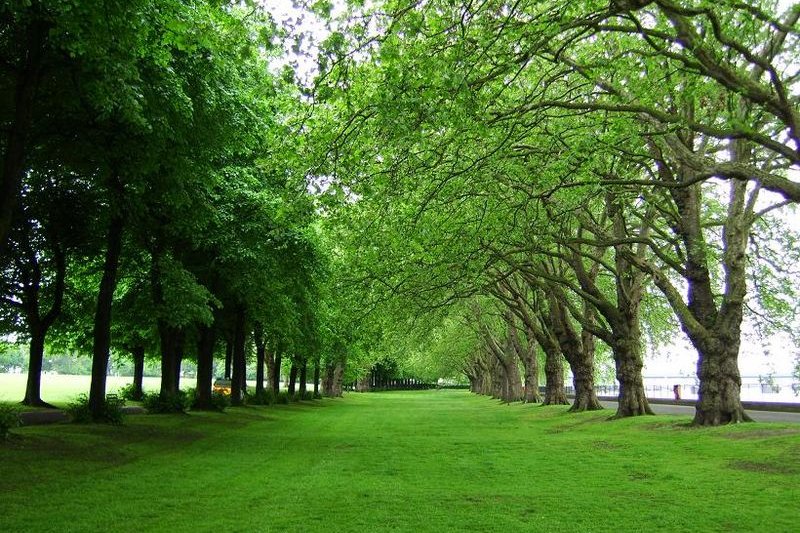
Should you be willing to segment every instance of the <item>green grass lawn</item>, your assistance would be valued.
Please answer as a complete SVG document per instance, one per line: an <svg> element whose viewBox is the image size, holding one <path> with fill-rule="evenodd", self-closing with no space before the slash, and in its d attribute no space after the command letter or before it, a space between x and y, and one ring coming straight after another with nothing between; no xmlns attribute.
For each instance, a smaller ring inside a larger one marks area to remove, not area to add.
<svg viewBox="0 0 800 533"><path fill-rule="evenodd" d="M65 375L43 374L41 394L43 400L57 406L63 407L81 393L88 394L89 390L91 377L79 375ZM27 374L6 374L0 373L0 403L18 403L24 398L26 385ZM112 393L133 381L133 377L107 376L107 392ZM143 382L143 388L147 391L158 391L160 386L160 377L144 377ZM182 385L193 386L194 380L182 379Z"/></svg>
<svg viewBox="0 0 800 533"><path fill-rule="evenodd" d="M399 393L350 394L346 398L280 406L230 409L227 413L131 416L123 427L63 425L19 428L14 438L0 447L0 532L85 531L321 531L328 532L415 531L567 531L630 532L655 531L797 531L800 524L800 426L761 423L717 428L690 429L688 419L660 416L607 422L610 412L567 414L564 408L503 404L459 390Z"/></svg>

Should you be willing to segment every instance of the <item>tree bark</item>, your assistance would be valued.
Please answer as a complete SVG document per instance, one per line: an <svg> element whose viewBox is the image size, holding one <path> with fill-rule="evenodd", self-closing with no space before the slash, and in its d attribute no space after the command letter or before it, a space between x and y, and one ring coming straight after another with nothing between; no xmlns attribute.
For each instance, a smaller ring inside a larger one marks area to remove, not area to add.
<svg viewBox="0 0 800 533"><path fill-rule="evenodd" d="M557 340L553 332L551 319L548 312L543 307L537 312L539 320L534 330L537 341L545 353L545 371L546 381L543 405L565 405L569 404L566 394L564 383L564 368L563 364L564 358Z"/></svg>
<svg viewBox="0 0 800 533"><path fill-rule="evenodd" d="M618 408L614 418L618 418L654 414L650 407L645 394L642 376L643 362L641 352L641 347L638 336L634 335L627 338L615 339L613 347L616 372L616 376L620 386L618 398Z"/></svg>
<svg viewBox="0 0 800 533"><path fill-rule="evenodd" d="M730 335L727 339L721 340L713 339L708 342L700 353L697 365L697 372L700 383L695 415L693 425L712 426L733 423L752 421L743 409L740 398L741 380L738 364L739 342L739 335Z"/></svg>
<svg viewBox="0 0 800 533"><path fill-rule="evenodd" d="M232 340L228 339L226 343L226 351L224 369L224 379L229 380L231 379L232 355L233 353L233 346L234 344Z"/></svg>
<svg viewBox="0 0 800 533"><path fill-rule="evenodd" d="M31 250L31 258L30 265L32 272L30 283L26 284L23 294L25 313L30 337L28 373L25 396L22 403L26 405L53 408L55 407L41 400L41 374L43 366L44 346L47 332L61 313L65 288L66 264L65 254L61 246L56 246L53 252L55 261L56 271L53 300L50 308L44 316L40 316L40 296L41 268L35 251Z"/></svg>
<svg viewBox="0 0 800 533"><path fill-rule="evenodd" d="M30 25L26 34L25 58L19 68L14 94L14 109L4 145L4 153L0 186L0 253L4 252L11 229L13 217L19 197L22 181L26 171L27 147L37 89L42 73L42 68L49 25L41 20L34 20Z"/></svg>
<svg viewBox="0 0 800 533"><path fill-rule="evenodd" d="M263 395L265 390L264 383L264 369L266 353L266 344L261 326L259 323L254 329L254 341L256 348L256 379L255 394L259 396Z"/></svg>
<svg viewBox="0 0 800 533"><path fill-rule="evenodd" d="M25 405L47 407L53 407L41 400L41 377L43 362L45 332L40 324L34 324L29 326L30 337L29 354L29 363L25 396L22 402Z"/></svg>
<svg viewBox="0 0 800 533"><path fill-rule="evenodd" d="M175 348L175 365L174 372L175 380L173 392L175 395L180 391L181 370L185 352L185 333L183 329L179 329L178 331Z"/></svg>
<svg viewBox="0 0 800 533"><path fill-rule="evenodd" d="M239 306L236 310L233 345L232 362L231 393L231 404L235 406L243 405L245 388L244 390L243 383L246 378L246 367L245 344L247 331L246 328L246 312L243 306Z"/></svg>
<svg viewBox="0 0 800 533"><path fill-rule="evenodd" d="M303 359L300 367L299 378L299 392L301 399L304 399L307 391L307 372L308 368L307 360Z"/></svg>
<svg viewBox="0 0 800 533"><path fill-rule="evenodd" d="M727 216L723 229L723 267L725 274L725 283L720 305L716 301L719 297L711 280L701 217L701 200L702 190L699 184L670 188L670 193L679 215L674 229L681 239L685 256L682 274L688 285L688 298L686 304L679 291L662 271L646 261L640 261L636 264L652 276L656 284L666 297L698 354L697 372L700 385L694 420L694 425L715 425L751 421L741 405L740 394L741 379L738 367L738 355L746 285L747 243L754 216L755 197L746 202L747 182L729 182L730 196ZM684 182L692 179L693 173L684 167L678 167L679 179L666 164L659 163L660 179Z"/></svg>
<svg viewBox="0 0 800 533"><path fill-rule="evenodd" d="M105 404L106 382L111 339L111 322L113 297L116 287L119 262L122 251L122 241L124 220L121 214L117 213L112 216L109 225L107 237L107 245L104 260L102 277L98 293L94 322L93 337L93 352L91 382L89 396L89 408L93 418L100 421L103 416ZM117 187L121 189L121 183L116 183Z"/></svg>
<svg viewBox="0 0 800 533"><path fill-rule="evenodd" d="M196 392L197 395L194 409L201 410L208 410L213 409L212 400L213 372L213 355L216 342L216 333L213 326L199 325L198 330L197 363Z"/></svg>
<svg viewBox="0 0 800 533"><path fill-rule="evenodd" d="M506 320L510 321L508 334L515 352L523 366L524 376L523 402L528 403L540 403L542 400L539 390L539 375L535 339L533 332L526 325L525 332L527 346L523 346L520 340L513 315L509 311L506 315Z"/></svg>
<svg viewBox="0 0 800 533"><path fill-rule="evenodd" d="M549 351L545 351L545 373L546 379L544 400L542 405L565 405L569 404L565 390L564 377L563 357L560 350L555 352Z"/></svg>
<svg viewBox="0 0 800 533"><path fill-rule="evenodd" d="M333 384L333 396L338 397L343 397L343 384L344 376L345 364L343 360L339 360L336 364L334 369Z"/></svg>
<svg viewBox="0 0 800 533"><path fill-rule="evenodd" d="M341 397L343 390L344 364L340 359L334 362L326 365L325 371L322 382L323 395L327 397Z"/></svg>
<svg viewBox="0 0 800 533"><path fill-rule="evenodd" d="M141 401L143 397L143 378L144 368L145 350L143 346L139 345L131 347L131 352L134 365L134 370L133 383L134 389L132 397L133 401Z"/></svg>
<svg viewBox="0 0 800 533"><path fill-rule="evenodd" d="M314 365L313 379L314 381L314 397L317 398L319 397L320 368L320 360L318 356L315 360Z"/></svg>
<svg viewBox="0 0 800 533"><path fill-rule="evenodd" d="M181 341L181 333L179 329L168 325L163 320L159 320L158 328L160 341L161 355L161 375L160 394L164 399L173 396L177 393L179 384L177 370L180 364L179 359L179 345Z"/></svg>
<svg viewBox="0 0 800 533"><path fill-rule="evenodd" d="M288 388L288 393L290 397L294 397L295 393L295 389L298 372L298 367L294 361L292 361L290 369L289 381Z"/></svg>
<svg viewBox="0 0 800 533"><path fill-rule="evenodd" d="M560 347L572 371L575 399L569 411L576 412L602 409L594 389L594 351L587 341L589 340L586 335L579 337L570 322L564 305L558 299L558 289L551 287L550 307L553 327Z"/></svg>
<svg viewBox="0 0 800 533"><path fill-rule="evenodd" d="M270 383L270 387L276 395L280 391L280 373L282 358L282 353L275 351L270 353L267 355L268 373L268 378Z"/></svg>

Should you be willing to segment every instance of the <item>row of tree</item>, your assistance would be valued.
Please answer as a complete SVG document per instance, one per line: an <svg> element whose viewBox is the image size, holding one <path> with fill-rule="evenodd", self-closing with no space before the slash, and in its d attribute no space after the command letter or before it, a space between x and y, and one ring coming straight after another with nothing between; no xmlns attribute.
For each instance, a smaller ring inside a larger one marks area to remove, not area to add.
<svg viewBox="0 0 800 533"><path fill-rule="evenodd" d="M273 384L282 358L291 358L298 375L310 364L333 395L380 362L397 361L414 375L436 368L439 378L463 371L475 390L511 400L564 403L564 362L573 374L574 410L598 409L594 385L597 353L609 353L620 385L618 417L650 413L642 382L644 349L683 331L697 351L699 391L695 424L710 425L747 420L740 401L739 349L745 320L765 335L782 329L795 342L799 249L791 215L800 195L796 174L800 153L797 67L800 5L782 9L772 0L706 2L702 0L473 2L393 0L339 7L316 1L311 10L328 24L329 35L318 47L318 74L304 89L286 64L285 39L304 40L275 24L256 2L59 0L8 2L0 7L2 195L0 199L0 323L4 332L31 344L27 404L41 404L39 378L45 345L87 352L92 356L91 408L102 413L109 351L126 349L137 363L147 354L159 354L163 396L177 392L177 370L183 357L196 359L199 406L210 406L213 358L225 352L231 362L234 403L241 401L248 344L254 347L261 388L265 366ZM539 358L544 365L546 395L538 397Z"/></svg>
<svg viewBox="0 0 800 533"><path fill-rule="evenodd" d="M232 383L232 403L242 403L248 345L253 345L258 370L256 394L264 388L266 366L269 386L277 389L282 359L291 359L291 375L304 383L310 367L318 384L322 366L328 370L324 383L329 394L340 393L347 348L330 290L334 262L327 253L314 199L306 186L312 150L301 133L307 112L290 69L279 71L269 65L281 52L285 33L256 2L134 0L125 2L82 0L5 2L0 9L0 113L2 168L0 203L0 331L30 347L25 405L42 405L41 376L44 348L89 354L93 365L89 404L95 416L103 416L110 350L130 353L140 388L145 355L160 360L162 397L177 394L181 361L188 357L197 363L197 408L210 408L214 357L225 353Z"/></svg>
<svg viewBox="0 0 800 533"><path fill-rule="evenodd" d="M459 353L474 389L506 398L537 401L535 350L546 353L547 402L563 403L562 357L571 369L576 397L572 410L599 408L593 387L596 350L610 352L620 387L618 417L651 413L641 382L645 341L667 341L679 327L697 351L699 392L694 423L712 425L748 420L740 401L739 351L745 318L764 335L782 330L796 342L798 294L791 280L798 274L797 228L791 221L800 193L796 173L800 159L797 63L800 5L780 9L774 1L710 2L692 0L540 2L494 0L473 2L391 0L349 10L323 49L328 67L317 81L321 106L338 120L335 162L327 169L339 193L352 199L342 210L341 238L351 243L352 283L370 287L371 300L398 323L418 324L421 313L448 321L428 336L450 338L452 327L475 342ZM517 359L524 370L524 384L520 382Z"/></svg>

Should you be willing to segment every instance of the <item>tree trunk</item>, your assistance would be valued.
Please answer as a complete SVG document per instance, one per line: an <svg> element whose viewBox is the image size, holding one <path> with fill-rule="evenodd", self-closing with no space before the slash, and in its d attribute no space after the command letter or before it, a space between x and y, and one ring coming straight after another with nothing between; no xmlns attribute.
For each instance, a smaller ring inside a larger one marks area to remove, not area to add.
<svg viewBox="0 0 800 533"><path fill-rule="evenodd" d="M25 396L22 403L26 405L51 408L55 407L41 400L41 374L43 366L44 347L46 335L50 327L61 313L65 288L66 262L65 255L61 246L56 246L53 252L56 265L56 278L53 284L54 288L52 306L42 318L40 314L40 291L42 279L41 267L35 251L30 249L28 266L31 274L28 280L24 283L22 301L30 338L28 372Z"/></svg>
<svg viewBox="0 0 800 533"><path fill-rule="evenodd" d="M91 382L89 396L89 408L93 418L101 421L105 408L106 380L111 340L111 321L113 297L117 283L117 275L122 248L122 240L124 221L120 214L116 214L112 218L109 225L102 277L98 293L93 332L93 352Z"/></svg>
<svg viewBox="0 0 800 533"><path fill-rule="evenodd" d="M569 404L564 386L564 359L556 336L553 329L552 317L550 315L550 311L544 304L542 298L537 297L533 306L535 316L529 320L530 328L537 342L545 354L545 396L542 405L564 405Z"/></svg>
<svg viewBox="0 0 800 533"><path fill-rule="evenodd" d="M34 20L28 29L25 41L25 59L23 64L19 66L14 94L13 114L7 128L7 135L4 144L2 172L2 181L0 181L0 254L5 251L8 237L11 230L13 216L19 198L22 181L26 171L27 147L37 89L41 77L43 60L48 30L48 26L44 21Z"/></svg>
<svg viewBox="0 0 800 533"><path fill-rule="evenodd" d="M344 372L345 368L344 363L341 359L339 362L338 360L334 369L333 384L333 396L339 397L343 397L343 388Z"/></svg>
<svg viewBox="0 0 800 533"><path fill-rule="evenodd" d="M319 392L320 370L320 360L318 356L315 360L314 367L313 377L314 383L314 397L317 398L319 397Z"/></svg>
<svg viewBox="0 0 800 533"><path fill-rule="evenodd" d="M643 363L641 353L641 348L638 336L632 338L615 339L613 346L616 374L620 387L618 398L618 408L614 418L618 418L643 415L653 415L645 394L642 376Z"/></svg>
<svg viewBox="0 0 800 533"><path fill-rule="evenodd" d="M683 187L670 188L669 192L681 217L677 229L683 243L685 258L682 274L688 285L687 302L662 271L643 261L637 264L650 274L671 305L685 332L698 352L697 370L700 387L694 420L694 425L714 425L751 421L741 405L740 394L741 380L738 367L738 355L744 302L747 291L747 245L754 214L755 198L747 199L747 183L731 181L727 216L723 229L723 267L725 275L724 293L719 304L720 295L712 282L703 230L701 211L702 188L697 183ZM680 182L691 181L694 175L692 170L679 166L677 178L671 168L662 162L658 166L662 178ZM734 160L747 158L747 151L734 139Z"/></svg>
<svg viewBox="0 0 800 533"><path fill-rule="evenodd" d="M177 369L179 364L178 359L180 336L180 332L178 329L168 325L160 319L158 327L160 341L161 355L161 376L160 395L164 398L168 398L175 395L179 386L177 373Z"/></svg>
<svg viewBox="0 0 800 533"><path fill-rule="evenodd" d="M242 405L244 401L244 391L243 383L246 378L246 368L245 345L247 331L246 328L246 316L244 307L240 306L236 311L233 345L232 362L231 393L231 404L237 406Z"/></svg>
<svg viewBox="0 0 800 533"><path fill-rule="evenodd" d="M704 345L699 354L697 369L700 384L693 425L712 426L724 424L752 421L743 408L740 399L741 379L738 365L739 339L738 334L719 340L713 339Z"/></svg>
<svg viewBox="0 0 800 533"><path fill-rule="evenodd" d="M304 399L307 391L307 374L308 366L307 361L308 360L304 359L301 365L299 375L299 392L301 399Z"/></svg>
<svg viewBox="0 0 800 533"><path fill-rule="evenodd" d="M524 396L522 382L516 356L510 343L505 352L505 356L502 362L504 379L504 391L503 401L508 403L521 401Z"/></svg>
<svg viewBox="0 0 800 533"><path fill-rule="evenodd" d="M54 407L42 401L41 396L41 376L43 363L45 331L40 324L31 324L29 327L30 336L29 355L29 362L26 389L25 396L22 402L24 405L44 407Z"/></svg>
<svg viewBox="0 0 800 533"><path fill-rule="evenodd" d="M231 379L231 370L232 362L233 346L234 344L229 338L226 343L226 350L224 370L224 379L229 380Z"/></svg>
<svg viewBox="0 0 800 533"><path fill-rule="evenodd" d="M579 337L570 322L563 304L559 302L557 294L551 294L550 305L553 329L558 341L561 350L572 370L575 399L569 411L576 412L602 409L594 389L594 351L589 344L587 336Z"/></svg>
<svg viewBox="0 0 800 533"><path fill-rule="evenodd" d="M216 342L215 330L213 326L204 326L202 325L198 327L197 365L196 386L196 400L194 409L201 410L209 410L213 408L212 401L213 371L213 355Z"/></svg>
<svg viewBox="0 0 800 533"><path fill-rule="evenodd" d="M371 373L368 374L357 380L355 384L355 392L369 392L372 388L372 381L373 377Z"/></svg>
<svg viewBox="0 0 800 533"><path fill-rule="evenodd" d="M543 405L564 405L569 404L564 387L564 376L563 357L559 349L558 351L545 351L545 374L546 378L545 391L545 395Z"/></svg>
<svg viewBox="0 0 800 533"><path fill-rule="evenodd" d="M143 397L143 378L144 368L145 350L143 346L133 346L131 350L134 366L134 373L133 382L134 390L132 399L135 401L141 401Z"/></svg>
<svg viewBox="0 0 800 533"><path fill-rule="evenodd" d="M528 403L540 403L542 400L539 390L539 372L536 348L536 341L534 332L527 326L525 326L525 337L527 342L527 346L522 346L515 326L509 329L514 348L523 366L524 374L524 381L523 402ZM513 321L513 316L509 312L509 316Z"/></svg>
<svg viewBox="0 0 800 533"><path fill-rule="evenodd" d="M342 361L336 361L335 363L329 364L326 367L322 382L323 395L330 397L341 397L343 388L344 364Z"/></svg>
<svg viewBox="0 0 800 533"><path fill-rule="evenodd" d="M268 369L268 376L271 388L276 395L280 389L280 373L282 357L281 353L276 351L277 352L270 352L267 357Z"/></svg>
<svg viewBox="0 0 800 533"><path fill-rule="evenodd" d="M333 381L334 369L333 365L327 365L322 377L322 394L327 397L333 397Z"/></svg>
<svg viewBox="0 0 800 533"><path fill-rule="evenodd" d="M298 372L298 368L294 361L292 361L290 369L289 381L288 388L288 393L290 397L294 397L295 393L295 388L297 377Z"/></svg>
<svg viewBox="0 0 800 533"><path fill-rule="evenodd" d="M266 351L266 345L263 336L258 328L255 331L256 359L256 377L255 394L259 396L263 395L265 390L264 383L264 370Z"/></svg>
<svg viewBox="0 0 800 533"><path fill-rule="evenodd" d="M175 380L173 392L175 395L180 391L180 385L182 364L185 353L185 332L180 328L177 335L175 350L175 368L174 372Z"/></svg>

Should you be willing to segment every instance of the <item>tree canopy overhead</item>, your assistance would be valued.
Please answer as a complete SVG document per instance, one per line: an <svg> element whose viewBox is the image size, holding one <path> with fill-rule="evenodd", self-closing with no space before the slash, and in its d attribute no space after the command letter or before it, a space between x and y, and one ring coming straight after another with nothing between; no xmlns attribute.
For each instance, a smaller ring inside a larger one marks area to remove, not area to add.
<svg viewBox="0 0 800 533"><path fill-rule="evenodd" d="M244 401L246 365L254 343L262 393L265 364L274 389L284 364L301 377L311 364L331 395L375 369L402 377L467 378L473 390L514 401L565 403L565 361L572 376L573 410L598 409L595 372L600 361L613 366L620 393L617 417L650 414L641 374L648 347L683 332L697 352L699 391L695 424L708 425L743 421L738 362L742 332L751 320L763 331L783 330L796 337L797 296L791 283L797 249L792 213L799 200L798 6L771 1L450 1L315 2L283 26L257 2L103 2L68 0L56 2L12 2L0 8L2 176L0 235L3 332L31 340L28 403L41 403L37 371L47 344L76 346L94 359L90 406L101 414L110 350L161 359L163 398L177 393L181 359L196 359L198 404L209 408L214 359L225 353L235 404ZM308 38L304 17L327 29L325 36ZM317 64L311 80L296 58L314 56Z"/></svg>

